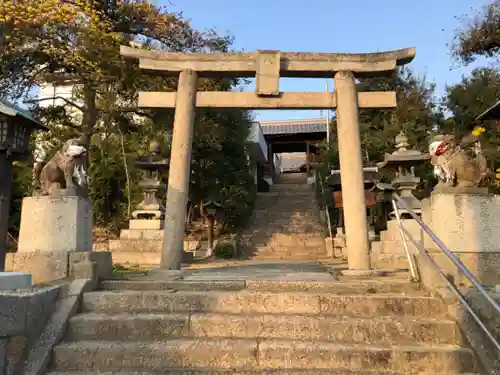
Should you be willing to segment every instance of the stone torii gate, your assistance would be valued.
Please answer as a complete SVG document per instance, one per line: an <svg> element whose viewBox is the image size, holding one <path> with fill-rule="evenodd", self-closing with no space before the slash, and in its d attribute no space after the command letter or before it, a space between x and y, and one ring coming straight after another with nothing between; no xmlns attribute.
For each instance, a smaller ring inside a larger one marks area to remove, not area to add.
<svg viewBox="0 0 500 375"><path fill-rule="evenodd" d="M156 52L123 46L120 51L122 56L139 60L139 67L145 70L179 77L177 92L139 92L138 106L148 108L175 108L172 144L167 195L164 241L160 268L166 270L179 269L182 255L189 182L194 121L196 108L279 109L336 109L339 154L344 207L344 221L348 251L348 265L351 273L369 273L371 269L365 202L358 114L358 109L396 108L396 92L357 92L355 78L390 75L398 66L411 62L417 53L415 48L376 53L357 54L317 53L285 53L278 51L259 51L252 53L182 53ZM256 77L256 92L231 92L197 91L197 77ZM335 92L279 92L279 77L314 78L335 78Z"/></svg>

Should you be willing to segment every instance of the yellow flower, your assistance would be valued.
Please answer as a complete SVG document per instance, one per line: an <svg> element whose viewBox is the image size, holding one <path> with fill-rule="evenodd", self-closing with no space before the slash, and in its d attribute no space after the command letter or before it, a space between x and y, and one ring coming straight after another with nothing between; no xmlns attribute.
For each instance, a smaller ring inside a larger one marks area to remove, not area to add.
<svg viewBox="0 0 500 375"><path fill-rule="evenodd" d="M483 127L476 127L472 132L473 135L476 136L476 137L485 132L485 128Z"/></svg>
<svg viewBox="0 0 500 375"><path fill-rule="evenodd" d="M497 180L500 180L500 173L497 173L495 176Z"/></svg>
<svg viewBox="0 0 500 375"><path fill-rule="evenodd" d="M22 163L18 161L14 161L12 164L14 165L12 166L20 166L21 164Z"/></svg>

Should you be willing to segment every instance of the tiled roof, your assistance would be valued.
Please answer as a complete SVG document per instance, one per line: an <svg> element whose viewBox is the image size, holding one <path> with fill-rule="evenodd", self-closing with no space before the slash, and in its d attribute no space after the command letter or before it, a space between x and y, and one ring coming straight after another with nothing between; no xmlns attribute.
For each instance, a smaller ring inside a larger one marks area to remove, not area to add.
<svg viewBox="0 0 500 375"><path fill-rule="evenodd" d="M260 122L261 129L264 135L292 134L302 133L317 133L326 132L327 128L325 119L310 119L308 120L299 120L277 121L267 121Z"/></svg>
<svg viewBox="0 0 500 375"><path fill-rule="evenodd" d="M32 125L39 129L48 130L48 128L40 123L39 121L32 117L31 113L27 110L23 109L16 105L6 101L0 98L0 112L6 115L11 117L20 116L30 121Z"/></svg>

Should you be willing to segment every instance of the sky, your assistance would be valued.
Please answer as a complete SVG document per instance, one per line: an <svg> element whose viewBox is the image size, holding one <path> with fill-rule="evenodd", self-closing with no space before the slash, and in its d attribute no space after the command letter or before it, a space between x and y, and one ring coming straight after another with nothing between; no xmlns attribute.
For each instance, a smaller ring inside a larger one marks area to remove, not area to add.
<svg viewBox="0 0 500 375"><path fill-rule="evenodd" d="M333 52L356 53L384 51L416 46L416 57L409 67L419 75L423 75L436 84L436 95L441 96L446 86L459 81L462 75L484 62L477 63L467 67L457 66L450 56L448 44L452 41L453 31L460 25L456 17L469 13L472 6L477 9L490 2L489 0L421 0L417 1L401 0L312 0L306 1L288 0L157 0L159 5L166 5L170 10L183 13L197 29L214 29L221 34L231 34L235 39L234 48L250 52L260 49L273 49L285 52ZM280 82L280 91L326 91L325 79L302 79L282 78ZM320 111L263 110L256 113L256 120L287 120L320 117ZM251 85L244 90L251 91L256 87ZM330 81L329 86L331 91L334 84Z"/></svg>

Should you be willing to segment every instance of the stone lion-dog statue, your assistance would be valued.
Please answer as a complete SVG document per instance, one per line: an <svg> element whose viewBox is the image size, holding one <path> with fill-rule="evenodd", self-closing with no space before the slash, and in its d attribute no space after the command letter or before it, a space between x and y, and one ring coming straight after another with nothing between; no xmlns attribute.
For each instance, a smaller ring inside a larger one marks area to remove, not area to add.
<svg viewBox="0 0 500 375"><path fill-rule="evenodd" d="M53 195L60 195L62 189L73 190L76 195L82 196L86 196L88 191L88 180L87 173L84 166L84 157L87 151L83 145L84 143L82 139L73 138L66 141L63 145L48 162L39 164L35 170L35 193L42 196Z"/></svg>
<svg viewBox="0 0 500 375"><path fill-rule="evenodd" d="M434 167L434 175L438 178L439 182L433 191L446 190L469 190L477 188L487 173L487 161L482 153L479 142L475 142L473 148L475 156L474 158L469 157L460 144L457 146L454 135L438 135L433 137L429 145L429 151L431 158L431 163Z"/></svg>

